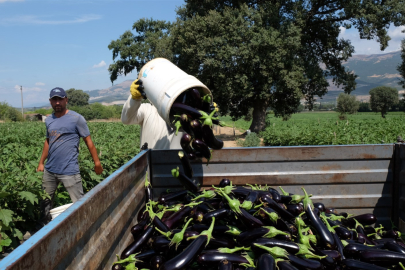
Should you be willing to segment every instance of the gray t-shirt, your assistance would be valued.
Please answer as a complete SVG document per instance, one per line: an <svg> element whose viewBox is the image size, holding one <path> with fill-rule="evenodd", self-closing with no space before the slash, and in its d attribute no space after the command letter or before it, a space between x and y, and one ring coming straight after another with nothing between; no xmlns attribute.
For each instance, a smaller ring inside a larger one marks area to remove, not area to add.
<svg viewBox="0 0 405 270"><path fill-rule="evenodd" d="M45 167L46 170L53 173L65 175L72 175L80 173L78 161L80 137L86 137L90 135L90 133L86 122L83 116L73 111L69 110L64 116L58 118L53 114L46 118L45 122L47 130L46 136L49 140L49 147L47 161Z"/></svg>

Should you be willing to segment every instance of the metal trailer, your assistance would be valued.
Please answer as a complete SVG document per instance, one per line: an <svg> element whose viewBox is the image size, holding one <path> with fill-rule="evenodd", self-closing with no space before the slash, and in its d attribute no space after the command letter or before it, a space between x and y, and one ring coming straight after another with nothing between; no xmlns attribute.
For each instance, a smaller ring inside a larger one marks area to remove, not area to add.
<svg viewBox="0 0 405 270"><path fill-rule="evenodd" d="M301 194L301 187L305 187L308 193L314 194L313 201L322 202L327 206L355 214L374 213L381 224L390 225L390 219L401 228L405 219L404 202L404 160L405 146L401 144L386 144L380 145L309 146L289 147L230 148L214 151L211 161L206 166L206 161L192 163L196 178L206 187L218 184L221 179L228 178L236 185L253 184L274 186L283 186L286 191ZM73 205L17 248L0 262L0 269L110 269L117 256L132 240L130 229L136 222L136 217L144 202L144 182L147 172L151 179L155 195L168 188L172 189L181 188L171 174L171 169L181 165L176 150L144 150L89 192Z"/></svg>

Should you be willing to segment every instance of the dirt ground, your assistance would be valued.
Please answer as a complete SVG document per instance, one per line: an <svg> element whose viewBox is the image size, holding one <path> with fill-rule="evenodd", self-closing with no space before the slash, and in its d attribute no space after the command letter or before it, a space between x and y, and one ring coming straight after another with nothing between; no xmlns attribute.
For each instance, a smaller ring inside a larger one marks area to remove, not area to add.
<svg viewBox="0 0 405 270"><path fill-rule="evenodd" d="M226 127L214 126L213 129L215 136L219 139L223 141L224 141L224 148L235 147L239 147L236 142L237 139L243 139L245 138L245 134L241 131L235 128L236 129L234 129L230 127Z"/></svg>

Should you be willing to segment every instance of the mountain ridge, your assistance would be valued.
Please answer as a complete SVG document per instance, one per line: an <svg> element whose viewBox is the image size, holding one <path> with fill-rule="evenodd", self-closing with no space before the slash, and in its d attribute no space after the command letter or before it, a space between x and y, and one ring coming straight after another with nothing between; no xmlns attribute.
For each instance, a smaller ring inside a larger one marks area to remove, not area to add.
<svg viewBox="0 0 405 270"><path fill-rule="evenodd" d="M358 77L356 80L356 88L352 93L358 100L367 101L369 96L369 91L373 88L379 86L388 86L393 87L399 90L403 90L398 83L400 81L401 77L396 67L402 62L400 51L386 53L367 55L354 55L347 61L343 65L354 72ZM133 80L127 80L119 84L103 89L84 91L90 95L90 103L98 102L104 105L123 104L128 99L130 86ZM328 93L321 98L317 97L317 101L328 102L334 102L339 94L343 92L343 89L332 84L332 80L330 78L329 81Z"/></svg>

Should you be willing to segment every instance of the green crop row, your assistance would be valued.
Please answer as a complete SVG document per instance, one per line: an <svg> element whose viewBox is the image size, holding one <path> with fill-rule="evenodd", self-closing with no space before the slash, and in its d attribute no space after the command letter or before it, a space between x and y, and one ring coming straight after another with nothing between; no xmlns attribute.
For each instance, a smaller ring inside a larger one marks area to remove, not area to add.
<svg viewBox="0 0 405 270"><path fill-rule="evenodd" d="M36 171L45 138L45 124L40 122L19 122L15 123L0 123L0 253L6 247L16 247L26 231L32 231L40 217L40 202L46 195L42 190L42 173ZM102 180L107 177L132 158L139 152L139 126L126 126L119 122L100 122L96 123L88 123L92 139L98 151L104 171L100 176L95 174L93 169L94 165L90 154L82 139L80 144L79 165L85 192L89 191ZM54 207L71 202L68 194L64 187L60 184L55 200Z"/></svg>
<svg viewBox="0 0 405 270"><path fill-rule="evenodd" d="M352 117L347 120L339 120L336 118L315 118L284 121L273 121L260 135L263 139L263 143L268 146L316 145L336 145L359 144L369 144L396 143L398 135L404 137L405 133L405 115L401 114L384 119L380 117Z"/></svg>

